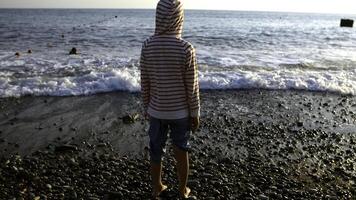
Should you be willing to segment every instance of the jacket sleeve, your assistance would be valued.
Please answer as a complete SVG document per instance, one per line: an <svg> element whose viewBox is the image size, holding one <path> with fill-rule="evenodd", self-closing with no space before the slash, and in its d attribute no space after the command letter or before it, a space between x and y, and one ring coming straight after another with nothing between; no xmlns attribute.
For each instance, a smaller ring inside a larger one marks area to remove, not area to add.
<svg viewBox="0 0 356 200"><path fill-rule="evenodd" d="M150 83L147 68L145 62L145 57L144 53L145 49L145 44L143 44L141 52L140 62L141 82L141 94L143 102L144 110L145 111L147 111L148 106L150 97Z"/></svg>
<svg viewBox="0 0 356 200"><path fill-rule="evenodd" d="M194 46L193 48L190 44L186 51L186 66L184 76L185 88L187 96L188 105L189 107L190 117L199 117L200 115L200 101L199 88L198 73L198 69L195 51Z"/></svg>

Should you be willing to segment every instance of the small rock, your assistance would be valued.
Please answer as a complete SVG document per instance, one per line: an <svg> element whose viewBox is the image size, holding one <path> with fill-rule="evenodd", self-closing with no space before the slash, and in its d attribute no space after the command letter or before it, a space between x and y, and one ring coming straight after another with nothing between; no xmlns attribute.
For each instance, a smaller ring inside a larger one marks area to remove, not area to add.
<svg viewBox="0 0 356 200"><path fill-rule="evenodd" d="M77 199L78 197L77 193L75 192L77 191L72 191L71 195L73 199Z"/></svg>
<svg viewBox="0 0 356 200"><path fill-rule="evenodd" d="M124 124L131 124L135 123L135 121L139 118L139 114L135 113L137 114L127 115L122 118Z"/></svg>
<svg viewBox="0 0 356 200"><path fill-rule="evenodd" d="M100 143L95 146L99 147L106 147L108 145L105 143Z"/></svg>
<svg viewBox="0 0 356 200"><path fill-rule="evenodd" d="M73 151L77 151L79 149L75 146L71 145L63 145L61 146L56 146L55 149L56 152Z"/></svg>
<svg viewBox="0 0 356 200"><path fill-rule="evenodd" d="M109 172L105 171L101 173L104 174L102 175L109 177L111 177L113 175Z"/></svg>
<svg viewBox="0 0 356 200"><path fill-rule="evenodd" d="M12 166L12 169L17 172L18 170L19 169L15 166Z"/></svg>
<svg viewBox="0 0 356 200"><path fill-rule="evenodd" d="M73 158L70 159L71 163L76 163L76 160Z"/></svg>
<svg viewBox="0 0 356 200"><path fill-rule="evenodd" d="M269 199L266 195L262 194L261 193L258 197L258 199L264 200L268 200Z"/></svg>
<svg viewBox="0 0 356 200"><path fill-rule="evenodd" d="M195 187L195 188L200 186L200 184L198 180L189 180L188 182L188 186L189 185L193 187Z"/></svg>
<svg viewBox="0 0 356 200"><path fill-rule="evenodd" d="M298 127L303 127L304 125L304 123L302 121L298 121L297 124Z"/></svg>
<svg viewBox="0 0 356 200"><path fill-rule="evenodd" d="M52 189L52 186L50 184L46 184L46 188L50 190Z"/></svg>

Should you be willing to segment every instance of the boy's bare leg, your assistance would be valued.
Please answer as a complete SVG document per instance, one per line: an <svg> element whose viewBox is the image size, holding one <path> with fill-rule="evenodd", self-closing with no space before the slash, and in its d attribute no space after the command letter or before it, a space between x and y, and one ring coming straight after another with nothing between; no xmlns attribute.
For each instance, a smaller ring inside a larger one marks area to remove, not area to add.
<svg viewBox="0 0 356 200"><path fill-rule="evenodd" d="M151 162L151 173L153 189L153 193L152 194L153 198L155 198L159 196L161 192L168 188L167 187L167 186L162 184L161 176L162 172L162 163L160 162L159 164Z"/></svg>
<svg viewBox="0 0 356 200"><path fill-rule="evenodd" d="M174 155L175 153L175 158L177 162L177 172L179 183L179 191L182 197L187 198L189 197L190 190L187 186L188 175L189 171L189 163L188 152L180 149L173 145Z"/></svg>

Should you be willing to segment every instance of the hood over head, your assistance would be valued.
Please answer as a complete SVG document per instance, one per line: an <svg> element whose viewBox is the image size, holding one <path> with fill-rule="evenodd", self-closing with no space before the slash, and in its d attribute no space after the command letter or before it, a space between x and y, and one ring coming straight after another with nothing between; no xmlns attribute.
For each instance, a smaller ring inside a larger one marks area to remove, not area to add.
<svg viewBox="0 0 356 200"><path fill-rule="evenodd" d="M179 0L160 0L157 5L156 14L156 24L155 35L170 35L175 36L180 38L182 33L183 28L184 14L182 2Z"/></svg>

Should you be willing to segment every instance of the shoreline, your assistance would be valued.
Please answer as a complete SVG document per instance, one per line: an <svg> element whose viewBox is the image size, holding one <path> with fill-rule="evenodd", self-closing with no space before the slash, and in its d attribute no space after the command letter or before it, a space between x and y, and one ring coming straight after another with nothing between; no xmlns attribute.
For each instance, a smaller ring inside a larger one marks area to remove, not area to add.
<svg viewBox="0 0 356 200"><path fill-rule="evenodd" d="M257 91L266 92L287 93L295 92L298 93L311 93L327 95L336 95L344 97L352 97L356 96L350 93L342 93L338 91L320 90L295 89L279 89L257 88L239 88L237 89L232 88L228 89L200 89L200 92L203 93L225 92L238 92ZM137 91L132 91L134 92L123 90L118 90L116 91L104 92L92 93L80 95L69 95L61 96L41 95L37 95L29 94L22 96L18 96L0 97L0 100L12 99L31 98L29 97L36 98L34 97L41 98L46 98L44 97L51 98L49 97L63 98L86 97L115 94L120 93L120 94L137 95L139 96L141 92Z"/></svg>
<svg viewBox="0 0 356 200"><path fill-rule="evenodd" d="M356 146L356 125L356 97L327 92L316 92L293 90L247 90L231 90L201 91L202 106L201 127L197 133L192 135L191 166L189 184L198 199L247 199L316 199L320 198L333 199L352 199L356 197ZM0 99L0 153L0 189L0 197L16 197L45 196L49 199L65 198L86 199L124 198L128 195L133 199L148 198L150 193L148 171L148 124L140 115L133 124L124 123L123 117L141 112L141 101L139 93L115 92L87 96L71 97L26 97ZM169 167L174 162L170 152L171 148L167 145L168 149L165 160L164 179L172 188L176 183L174 167ZM167 199L176 199L176 193L173 187ZM58 177L63 175L64 171L68 174L60 181ZM100 186L98 182L103 182L106 187ZM54 171L48 174L48 169ZM83 184L75 181L82 180ZM47 184L52 185L50 190ZM17 151L21 156L16 156ZM21 192L26 187L25 193Z"/></svg>

